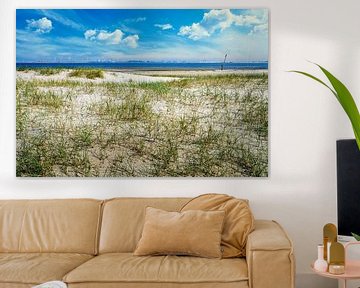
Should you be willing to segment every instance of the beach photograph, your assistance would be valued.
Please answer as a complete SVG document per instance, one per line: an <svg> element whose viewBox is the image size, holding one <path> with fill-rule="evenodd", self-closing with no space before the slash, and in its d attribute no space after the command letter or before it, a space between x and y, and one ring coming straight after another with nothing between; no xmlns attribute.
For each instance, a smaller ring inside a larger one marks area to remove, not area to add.
<svg viewBox="0 0 360 288"><path fill-rule="evenodd" d="M269 173L268 148L269 95L268 80L268 9L16 9L16 177L267 177Z"/></svg>

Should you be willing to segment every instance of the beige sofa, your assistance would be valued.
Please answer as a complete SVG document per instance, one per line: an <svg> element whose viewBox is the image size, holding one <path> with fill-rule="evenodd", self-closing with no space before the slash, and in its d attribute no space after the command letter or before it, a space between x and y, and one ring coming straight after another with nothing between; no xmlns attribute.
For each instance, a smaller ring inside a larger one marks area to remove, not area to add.
<svg viewBox="0 0 360 288"><path fill-rule="evenodd" d="M267 220L256 220L255 231L249 235L246 258L220 259L211 259L183 256L150 256L140 257L131 255L141 235L145 207L150 206L172 211L178 211L189 199L183 198L119 198L103 201L90 199L64 200L0 200L0 288L26 287L52 280L62 280L72 288L112 287L127 288L143 287L152 288L237 288L247 287L256 288L294 288L294 258L291 242L282 228L275 222Z"/></svg>

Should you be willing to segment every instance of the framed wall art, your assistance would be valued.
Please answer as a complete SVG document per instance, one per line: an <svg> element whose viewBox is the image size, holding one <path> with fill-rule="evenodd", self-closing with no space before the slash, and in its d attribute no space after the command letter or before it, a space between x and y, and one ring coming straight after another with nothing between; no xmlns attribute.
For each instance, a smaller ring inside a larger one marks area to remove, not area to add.
<svg viewBox="0 0 360 288"><path fill-rule="evenodd" d="M16 134L17 139L16 172L17 177L267 177L268 171L268 9L54 9L50 10L18 9L16 15Z"/></svg>

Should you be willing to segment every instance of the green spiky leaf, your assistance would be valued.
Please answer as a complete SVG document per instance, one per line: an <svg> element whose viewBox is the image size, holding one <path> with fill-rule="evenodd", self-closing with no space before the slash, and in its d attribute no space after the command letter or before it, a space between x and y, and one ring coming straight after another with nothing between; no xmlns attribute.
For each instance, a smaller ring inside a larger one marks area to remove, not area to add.
<svg viewBox="0 0 360 288"><path fill-rule="evenodd" d="M337 99L347 115L351 123L359 150L360 150L360 115L354 99L349 91L343 83L327 70L318 64L313 63L318 66L325 75L331 84L332 88L323 81L316 77L308 73L296 70L290 71L296 73L304 75L320 83L329 89L334 95Z"/></svg>
<svg viewBox="0 0 360 288"><path fill-rule="evenodd" d="M351 233L354 238L358 241L360 241L360 235L353 233Z"/></svg>

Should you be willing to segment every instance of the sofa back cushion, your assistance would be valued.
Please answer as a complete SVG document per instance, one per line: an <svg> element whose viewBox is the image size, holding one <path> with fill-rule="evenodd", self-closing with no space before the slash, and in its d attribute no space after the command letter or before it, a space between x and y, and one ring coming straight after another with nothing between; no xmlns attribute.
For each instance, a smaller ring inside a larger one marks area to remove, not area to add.
<svg viewBox="0 0 360 288"><path fill-rule="evenodd" d="M138 242L141 237L144 222L145 210L148 206L169 211L179 211L183 205L189 201L189 198L118 198L108 200L104 202L99 248L99 253L108 253L125 252L129 253L134 251Z"/></svg>
<svg viewBox="0 0 360 288"><path fill-rule="evenodd" d="M249 205L249 201L247 200L236 199L235 197L224 194L203 194L189 201L181 210L182 211L196 210L215 211L224 210L226 213L222 235L221 244L223 253L222 254L222 258L242 257L246 257L246 244L248 235L254 230L254 218Z"/></svg>
<svg viewBox="0 0 360 288"><path fill-rule="evenodd" d="M9 252L24 252L28 253L49 252L97 254L97 241L101 212L102 201L87 199L67 199L65 200L0 200L0 253Z"/></svg>

